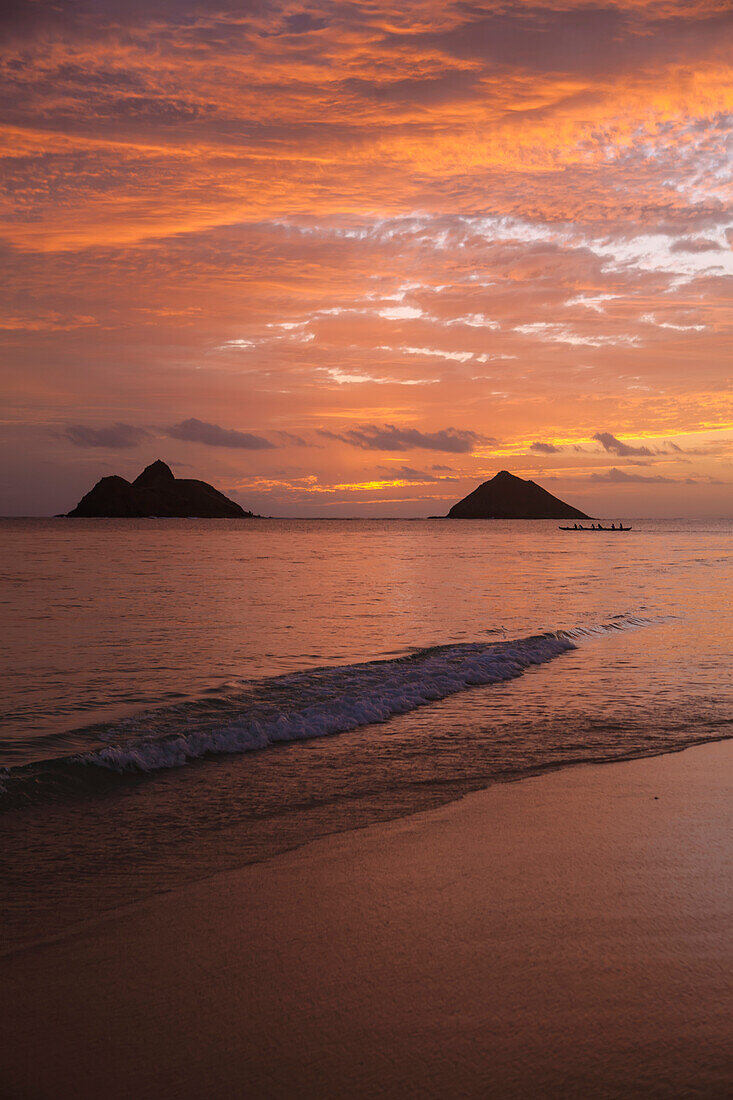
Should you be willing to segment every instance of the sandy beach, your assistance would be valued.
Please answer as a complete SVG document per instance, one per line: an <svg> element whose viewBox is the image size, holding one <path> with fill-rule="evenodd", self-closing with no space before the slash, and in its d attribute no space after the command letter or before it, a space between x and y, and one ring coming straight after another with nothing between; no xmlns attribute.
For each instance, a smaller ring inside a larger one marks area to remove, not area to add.
<svg viewBox="0 0 733 1100"><path fill-rule="evenodd" d="M640 761L570 768L483 791L434 811L312 843L289 854L155 898L90 924L61 940L24 950L3 960L3 1097L330 1097L729 1096L733 1081L730 1020L733 1016L730 780L733 742L720 742Z"/></svg>

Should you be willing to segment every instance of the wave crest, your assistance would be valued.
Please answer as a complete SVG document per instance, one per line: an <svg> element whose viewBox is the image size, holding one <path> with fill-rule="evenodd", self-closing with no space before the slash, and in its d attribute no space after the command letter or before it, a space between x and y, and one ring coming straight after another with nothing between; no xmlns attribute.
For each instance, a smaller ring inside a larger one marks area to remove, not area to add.
<svg viewBox="0 0 733 1100"><path fill-rule="evenodd" d="M577 646L573 640L556 632L510 642L488 644L478 643L438 647L398 659L315 670L278 678L271 683L272 700L260 697L251 708L215 726L163 737L140 738L118 745L112 745L71 758L74 763L104 767L119 772L146 772L182 766L189 760L212 754L241 753L280 743L341 733L388 719L445 698L470 687L491 684L516 678L529 666L542 664ZM283 694L291 705L282 706Z"/></svg>
<svg viewBox="0 0 733 1100"><path fill-rule="evenodd" d="M656 621L632 615L618 615L608 623L549 632L520 639L435 646L396 658L312 669L239 685L197 700L149 711L102 729L88 730L86 735L95 737L86 751L7 769L0 768L0 805L4 807L48 797L99 789L130 775L180 767L189 761L209 755L238 754L278 744L342 733L387 720L471 688L516 679L530 666L545 664L591 638L625 629L642 627Z"/></svg>

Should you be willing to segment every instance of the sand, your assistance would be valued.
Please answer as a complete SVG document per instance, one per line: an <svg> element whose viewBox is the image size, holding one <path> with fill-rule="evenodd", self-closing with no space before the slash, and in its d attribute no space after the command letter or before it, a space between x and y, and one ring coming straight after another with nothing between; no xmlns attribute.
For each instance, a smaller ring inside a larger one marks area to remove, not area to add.
<svg viewBox="0 0 733 1100"><path fill-rule="evenodd" d="M730 1096L733 1092L733 928L730 785L733 741L640 761L573 768L489 789L428 813L319 841L265 863L222 875L105 917L60 940L3 959L4 1025L0 1034L0 1092L2 1096L115 1100L119 1097L503 1097Z"/></svg>

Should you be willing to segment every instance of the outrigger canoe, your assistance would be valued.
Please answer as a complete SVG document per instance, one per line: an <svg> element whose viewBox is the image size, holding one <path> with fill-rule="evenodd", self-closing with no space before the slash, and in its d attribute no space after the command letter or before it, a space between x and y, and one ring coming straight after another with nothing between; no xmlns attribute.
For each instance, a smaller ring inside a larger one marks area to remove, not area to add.
<svg viewBox="0 0 733 1100"><path fill-rule="evenodd" d="M624 526L605 527L598 525L593 527L576 526L572 527L568 526L559 526L558 530L567 531L596 531L611 532L613 533L622 531L625 532L632 530L631 526L624 527Z"/></svg>

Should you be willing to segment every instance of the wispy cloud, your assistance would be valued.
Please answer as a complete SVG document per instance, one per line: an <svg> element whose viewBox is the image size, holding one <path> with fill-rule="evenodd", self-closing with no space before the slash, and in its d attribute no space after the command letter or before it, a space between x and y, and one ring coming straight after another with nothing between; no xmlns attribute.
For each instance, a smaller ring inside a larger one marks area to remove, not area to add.
<svg viewBox="0 0 733 1100"><path fill-rule="evenodd" d="M609 293L600 293L594 295L583 294L575 296L566 300L565 305L568 307L579 305L587 308L599 313L605 313L605 303L612 300L617 299L620 295Z"/></svg>
<svg viewBox="0 0 733 1100"><path fill-rule="evenodd" d="M345 370L335 367L322 367L317 369L322 372L339 385L362 384L418 386L436 383L438 379L413 379L396 377L380 376L354 370Z"/></svg>
<svg viewBox="0 0 733 1100"><path fill-rule="evenodd" d="M184 441L204 444L208 446L250 450L263 450L275 448L275 444L266 438L255 434L234 429L226 428L194 418L190 418L165 429L166 434L172 438Z"/></svg>
<svg viewBox="0 0 733 1100"><path fill-rule="evenodd" d="M144 428L118 422L110 426L97 428L84 425L71 425L64 429L63 434L71 443L78 447L85 448L96 448L125 449L135 447L150 438L150 433Z"/></svg>
<svg viewBox="0 0 733 1100"><path fill-rule="evenodd" d="M406 305L387 307L378 310L378 315L384 319L397 321L402 320L413 320L421 317L423 313L422 309Z"/></svg>
<svg viewBox="0 0 733 1100"><path fill-rule="evenodd" d="M456 351L444 350L426 347L401 346L398 350L406 354L413 355L417 355L444 359L449 361L466 362L473 358L473 353L466 351ZM388 347L383 346L379 350L393 350Z"/></svg>
<svg viewBox="0 0 733 1100"><path fill-rule="evenodd" d="M435 432L425 432L412 428L401 428L394 425L387 424L383 426L367 425L341 432L333 432L326 430L320 430L320 434L327 438L340 441L365 450L404 451L419 449L457 453L469 453L486 440L473 431L453 428L448 428Z"/></svg>
<svg viewBox="0 0 733 1100"><path fill-rule="evenodd" d="M396 480L414 483L432 483L459 480L455 477L451 476L439 476L429 471L420 470L409 466L404 465L395 467L383 466L378 467L380 474L386 475Z"/></svg>
<svg viewBox="0 0 733 1100"><path fill-rule="evenodd" d="M589 475L589 481L600 483L627 484L635 483L637 484L654 483L674 483L675 479L660 475L646 475L631 473L614 467L603 473L596 472Z"/></svg>
<svg viewBox="0 0 733 1100"><path fill-rule="evenodd" d="M449 319L446 323L450 326L461 325L473 328L484 328L492 330L499 330L501 326L499 322L482 314L475 313Z"/></svg>
<svg viewBox="0 0 733 1100"><path fill-rule="evenodd" d="M680 332L698 332L705 331L707 325L701 324L693 324L677 323L659 320L653 313L645 313L640 318L642 322L659 328L668 329Z"/></svg>
<svg viewBox="0 0 733 1100"><path fill-rule="evenodd" d="M653 453L647 446L636 447L620 440L612 434L608 432L596 432L592 438L597 441L600 442L605 451L616 454L621 457L642 456L652 457Z"/></svg>
<svg viewBox="0 0 733 1100"><path fill-rule="evenodd" d="M671 252L676 253L702 253L721 250L723 246L720 242L714 239L704 238L683 238L674 242L670 247Z"/></svg>
<svg viewBox="0 0 733 1100"><path fill-rule="evenodd" d="M567 325L551 322L532 322L516 326L514 330L522 335L553 343L599 348L613 346L637 346L640 342L640 337L629 334L608 335L591 333L585 334L580 333Z"/></svg>
<svg viewBox="0 0 733 1100"><path fill-rule="evenodd" d="M282 430L277 430L270 434L275 436L279 444L284 447L286 446L305 447L309 446L308 441L301 436Z"/></svg>

